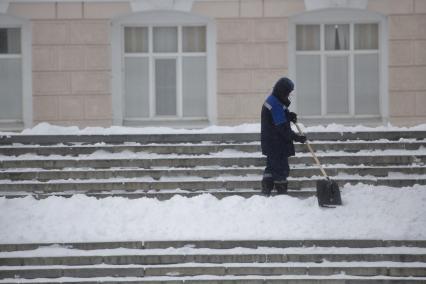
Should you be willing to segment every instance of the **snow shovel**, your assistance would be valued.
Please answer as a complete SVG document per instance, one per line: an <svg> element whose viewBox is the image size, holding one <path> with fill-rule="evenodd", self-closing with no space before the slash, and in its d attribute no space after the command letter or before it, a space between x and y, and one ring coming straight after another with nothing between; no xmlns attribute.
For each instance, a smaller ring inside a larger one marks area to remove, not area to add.
<svg viewBox="0 0 426 284"><path fill-rule="evenodd" d="M316 191L317 195L318 203L320 207L333 207L336 205L342 205L342 201L338 184L334 181L331 180L325 171L317 157L308 141L305 141L306 144L314 159L316 163L319 167L322 174L326 179L324 180L318 180L316 184ZM297 123L294 123L298 130L301 135L305 135L304 134Z"/></svg>

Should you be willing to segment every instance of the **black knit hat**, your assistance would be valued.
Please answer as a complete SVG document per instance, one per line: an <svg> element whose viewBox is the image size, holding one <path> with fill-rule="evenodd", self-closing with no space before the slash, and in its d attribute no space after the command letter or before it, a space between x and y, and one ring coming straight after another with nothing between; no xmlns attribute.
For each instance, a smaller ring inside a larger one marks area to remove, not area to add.
<svg viewBox="0 0 426 284"><path fill-rule="evenodd" d="M289 78L285 77L283 77L278 80L274 86L273 91L273 95L277 96L280 94L285 94L288 96L294 89L294 84Z"/></svg>

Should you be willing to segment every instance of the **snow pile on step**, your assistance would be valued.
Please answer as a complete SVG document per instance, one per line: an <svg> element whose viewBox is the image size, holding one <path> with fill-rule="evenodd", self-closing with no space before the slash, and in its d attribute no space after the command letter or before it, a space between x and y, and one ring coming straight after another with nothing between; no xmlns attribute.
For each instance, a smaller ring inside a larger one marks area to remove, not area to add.
<svg viewBox="0 0 426 284"><path fill-rule="evenodd" d="M58 257L81 256L92 256L95 254L98 256L149 255L236 255L265 254L303 254L307 255L312 254L379 254L408 254L419 255L426 254L426 248L401 246L357 248L345 247L319 247L315 246L305 247L289 247L285 248L269 247L261 247L253 248L239 247L222 249L202 248L195 248L190 245L183 247L176 248L172 247L164 248L146 248L142 249L122 248L87 250L73 248L72 245L68 246L54 244L30 250L4 252L0 252L0 257ZM366 262L353 262L347 263L327 261L326 260L320 263L309 263L320 268L320 266L341 265L352 266L356 263L360 265L367 266ZM278 263L244 263L244 266L276 266ZM198 266L219 266L222 264L204 263L197 263ZM181 267L194 265L194 263L182 263L180 264L173 264L174 267L179 266ZM397 262L388 262L382 261L373 263L378 264L384 264L392 266ZM291 262L284 265L299 266L305 265L305 263ZM234 266L241 265L241 263L227 263L226 266ZM419 267L425 267L426 263L420 262L415 263ZM27 266L15 266L14 268L23 269ZM405 263L412 266L413 262ZM99 266L107 266L107 264L103 264ZM0 267L0 271L5 269ZM11 267L5 267L6 270ZM403 263L398 263L399 266Z"/></svg>
<svg viewBox="0 0 426 284"><path fill-rule="evenodd" d="M0 198L0 243L53 242L73 242L135 240L150 240L245 239L415 239L426 239L426 186L417 186L406 188L371 187L366 185L346 186L341 189L344 206L333 209L322 209L317 206L316 198L312 197L304 200L287 196L267 197L257 196L246 199L236 196L219 200L208 194L191 198L177 196L167 201L144 198L133 200L122 198L112 198L100 199L79 195L70 198L50 197L44 200L36 200L31 197L15 199Z"/></svg>
<svg viewBox="0 0 426 284"><path fill-rule="evenodd" d="M214 125L199 129L184 129L165 127L133 127L113 126L105 128L101 127L88 127L81 129L76 126L58 126L44 122L30 128L24 130L19 134L28 135L100 135L123 134L167 134L222 133L256 133L260 132L260 124L256 123L252 124L243 124L235 126L220 126ZM369 127L361 125L353 126L347 126L339 124L334 124L304 127L301 123L300 125L304 132L341 132L380 131L404 131L408 130L415 131L426 131L426 123L411 127L397 127L390 124L385 126ZM15 135L20 133L0 132L0 135Z"/></svg>

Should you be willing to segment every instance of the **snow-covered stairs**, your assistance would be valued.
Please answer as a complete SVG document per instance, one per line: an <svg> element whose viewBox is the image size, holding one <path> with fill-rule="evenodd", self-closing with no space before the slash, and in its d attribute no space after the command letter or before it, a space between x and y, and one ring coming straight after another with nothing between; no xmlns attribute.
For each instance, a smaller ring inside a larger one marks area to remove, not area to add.
<svg viewBox="0 0 426 284"><path fill-rule="evenodd" d="M426 240L380 240L382 234L378 233L379 239L301 240L304 236L289 240L221 240L178 241L84 242L106 240L99 238L78 238L70 233L70 238L84 241L80 243L49 243L57 240L56 228L48 228L38 240L46 243L28 243L29 237L20 244L0 244L0 283L241 283L278 283L331 284L426 283ZM0 195L9 198L32 195L40 199L53 195L70 196L80 193L97 197L124 196L131 198L150 197L167 199L178 194L188 196L210 193L220 198L235 195L247 197L259 194L260 181L265 161L260 153L259 133L207 133L203 134L139 135L21 135L0 137ZM330 175L342 186L343 194L349 194L354 188L345 192L344 183L359 183L397 187L426 184L426 131L382 132L329 132L307 133ZM315 195L315 181L322 178L305 146L297 144L297 157L291 159L290 195L302 197ZM37 212L30 204L47 205L49 215L58 210L48 206L58 199L76 209L87 201L98 203L101 209L103 202L151 202L161 207L176 200L197 202L197 198L190 199L182 198L159 202L151 199L130 200L124 199L96 199L83 196L68 199L52 198L41 201L30 198L4 200L6 211L8 202L30 201L28 206ZM297 200L298 203L308 202L324 216L349 208L353 202L337 209L318 209L312 199ZM270 202L291 199L286 197L269 198L257 197L243 201L257 200ZM106 238L128 240L149 239L144 233L130 237ZM207 195L198 196L225 203L233 198L218 200ZM78 221L68 225L72 228L84 228ZM27 223L37 227L45 224L32 220ZM386 218L374 221L361 217L366 222L386 222ZM110 222L100 214L99 222ZM112 207L110 212L114 215L119 213ZM307 233L305 238L318 238ZM146 225L148 232L156 229ZM176 230L188 230L177 225ZM99 235L108 232L99 229ZM174 227L174 222L164 226Z"/></svg>
<svg viewBox="0 0 426 284"><path fill-rule="evenodd" d="M224 283L383 283L426 283L426 241L335 240L294 240L272 241L165 241L51 244L18 244L0 245L0 283Z"/></svg>
<svg viewBox="0 0 426 284"><path fill-rule="evenodd" d="M78 193L102 197L114 195L135 198L146 196L165 199L177 194L191 196L203 193L211 193L220 198L236 194L248 197L259 192L261 176L265 161L260 152L259 133L207 133L203 134L113 135L20 135L0 137L0 196L17 197L31 194L41 198L52 194L67 196ZM341 185L348 183L359 183L397 187L426 184L426 131L381 131L379 132L328 132L308 133L308 136L330 175ZM297 144L297 157L291 158L292 173L289 182L290 194L296 196L310 196L314 193L315 181L322 178L305 145Z"/></svg>

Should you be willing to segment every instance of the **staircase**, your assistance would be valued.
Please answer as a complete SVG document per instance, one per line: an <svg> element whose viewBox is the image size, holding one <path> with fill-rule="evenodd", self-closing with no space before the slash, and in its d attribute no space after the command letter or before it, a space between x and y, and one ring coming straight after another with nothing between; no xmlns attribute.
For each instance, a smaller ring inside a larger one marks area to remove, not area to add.
<svg viewBox="0 0 426 284"><path fill-rule="evenodd" d="M177 194L188 196L209 193L221 198L231 195L251 196L259 193L261 177L265 162L260 152L259 133L241 133L239 134L184 134L162 135L118 135L6 136L0 138L0 196L15 197L30 195L42 198L52 195L69 196L75 193L83 193L95 197L124 196L131 198L154 197L163 200ZM426 184L426 131L407 131L401 132L308 133L321 162L325 164L327 173L342 186L347 183L355 184L359 183L397 187ZM305 145L296 144L297 156L290 159L291 171L289 182L290 195L303 197L314 195L316 180L321 179L320 173Z"/></svg>
<svg viewBox="0 0 426 284"><path fill-rule="evenodd" d="M261 240L253 241L243 240L227 241L168 241L52 244L0 244L0 283L240 283L426 283L426 241L392 240ZM80 193L99 198L114 196L133 198L149 197L164 200L179 194L188 197L208 193L220 198L237 195L245 197L259 195L261 178L265 162L260 152L259 133L224 133L218 134L108 135L21 135L0 137L0 197L17 198L31 195L37 198L46 198L53 195L67 197ZM379 132L329 132L307 133L328 174L342 187L348 183L402 187L426 184L426 131L385 131ZM322 178L304 144L296 144L297 156L290 159L289 195L303 198L315 195L315 182Z"/></svg>
<svg viewBox="0 0 426 284"><path fill-rule="evenodd" d="M148 242L96 243L82 243L55 245L51 244L11 245L0 246L2 253L0 260L0 283L173 283L340 283L426 283L426 241L324 240L296 241L208 241Z"/></svg>

